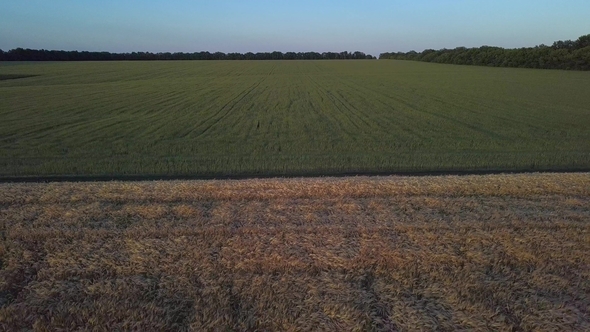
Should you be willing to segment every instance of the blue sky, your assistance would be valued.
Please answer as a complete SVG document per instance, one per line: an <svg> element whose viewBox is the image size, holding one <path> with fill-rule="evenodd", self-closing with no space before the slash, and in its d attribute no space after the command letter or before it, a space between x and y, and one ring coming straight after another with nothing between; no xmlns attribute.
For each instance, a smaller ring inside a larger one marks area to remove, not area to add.
<svg viewBox="0 0 590 332"><path fill-rule="evenodd" d="M485 0L408 0L404 1L294 0L213 0L209 1L169 0L5 0L0 2L0 49L6 50L18 47L52 49L127 52L135 51L170 52L220 51L224 52L291 51L361 51L375 55L388 51L403 51L488 45L507 47L533 46L541 43L550 44L555 40L574 39L590 32L590 0Z"/></svg>

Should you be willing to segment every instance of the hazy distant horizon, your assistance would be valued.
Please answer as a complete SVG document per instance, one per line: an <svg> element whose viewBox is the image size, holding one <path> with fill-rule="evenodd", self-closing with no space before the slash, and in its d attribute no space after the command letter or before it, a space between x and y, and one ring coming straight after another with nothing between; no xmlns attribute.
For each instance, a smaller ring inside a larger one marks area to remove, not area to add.
<svg viewBox="0 0 590 332"><path fill-rule="evenodd" d="M326 52L359 51L377 56L381 53L416 50L464 47L495 46L510 48L528 47L543 44L550 44L557 40L575 39L590 32L587 15L590 11L590 2L577 0L559 2L522 0L518 1L499 0L492 3L479 3L475 1L459 0L442 3L434 0L423 0L406 3L382 0L367 2L330 0L319 3L309 0L294 3L279 1L271 2L256 0L247 2L232 0L223 2L195 1L184 0L175 2L156 0L119 2L114 0L69 2L64 0L47 1L31 0L29 1L0 3L0 49L5 51L19 47L35 49L122 52L239 52Z"/></svg>

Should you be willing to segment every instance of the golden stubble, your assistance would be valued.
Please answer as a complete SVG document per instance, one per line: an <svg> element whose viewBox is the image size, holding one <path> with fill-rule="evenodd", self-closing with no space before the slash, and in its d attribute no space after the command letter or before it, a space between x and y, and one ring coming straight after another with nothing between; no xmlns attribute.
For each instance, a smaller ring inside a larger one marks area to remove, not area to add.
<svg viewBox="0 0 590 332"><path fill-rule="evenodd" d="M31 329L41 331L64 329L124 330L337 330L583 330L590 327L590 224L590 174L541 174L429 177L375 177L199 181L20 184L0 184L0 328L6 330Z"/></svg>

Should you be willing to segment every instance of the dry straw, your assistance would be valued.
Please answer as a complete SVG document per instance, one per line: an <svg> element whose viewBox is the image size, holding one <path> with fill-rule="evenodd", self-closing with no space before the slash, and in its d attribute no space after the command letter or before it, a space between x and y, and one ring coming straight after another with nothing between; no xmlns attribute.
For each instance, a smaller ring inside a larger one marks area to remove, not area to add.
<svg viewBox="0 0 590 332"><path fill-rule="evenodd" d="M442 177L377 177L224 181L0 184L0 330L52 331L57 330L287 330L380 331L405 330L507 330L590 330L590 173Z"/></svg>

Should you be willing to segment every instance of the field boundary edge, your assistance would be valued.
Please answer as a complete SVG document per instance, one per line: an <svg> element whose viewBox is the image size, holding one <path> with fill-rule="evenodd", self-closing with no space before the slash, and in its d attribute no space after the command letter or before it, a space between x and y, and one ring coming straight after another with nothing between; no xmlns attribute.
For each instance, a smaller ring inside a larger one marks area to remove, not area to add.
<svg viewBox="0 0 590 332"><path fill-rule="evenodd" d="M254 174L183 175L168 175L164 174L158 175L151 174L145 175L60 175L34 176L0 176L0 183L37 183L60 182L101 182L118 181L125 182L158 181L197 180L239 180L258 179L281 178L339 178L365 176L367 177L388 176L418 177L433 176L458 176L481 175L517 174L534 173L590 173L590 168L574 168L572 169L501 169L479 170L448 170L426 171L403 171L381 172L332 172L320 173L306 172L284 174L278 173Z"/></svg>

